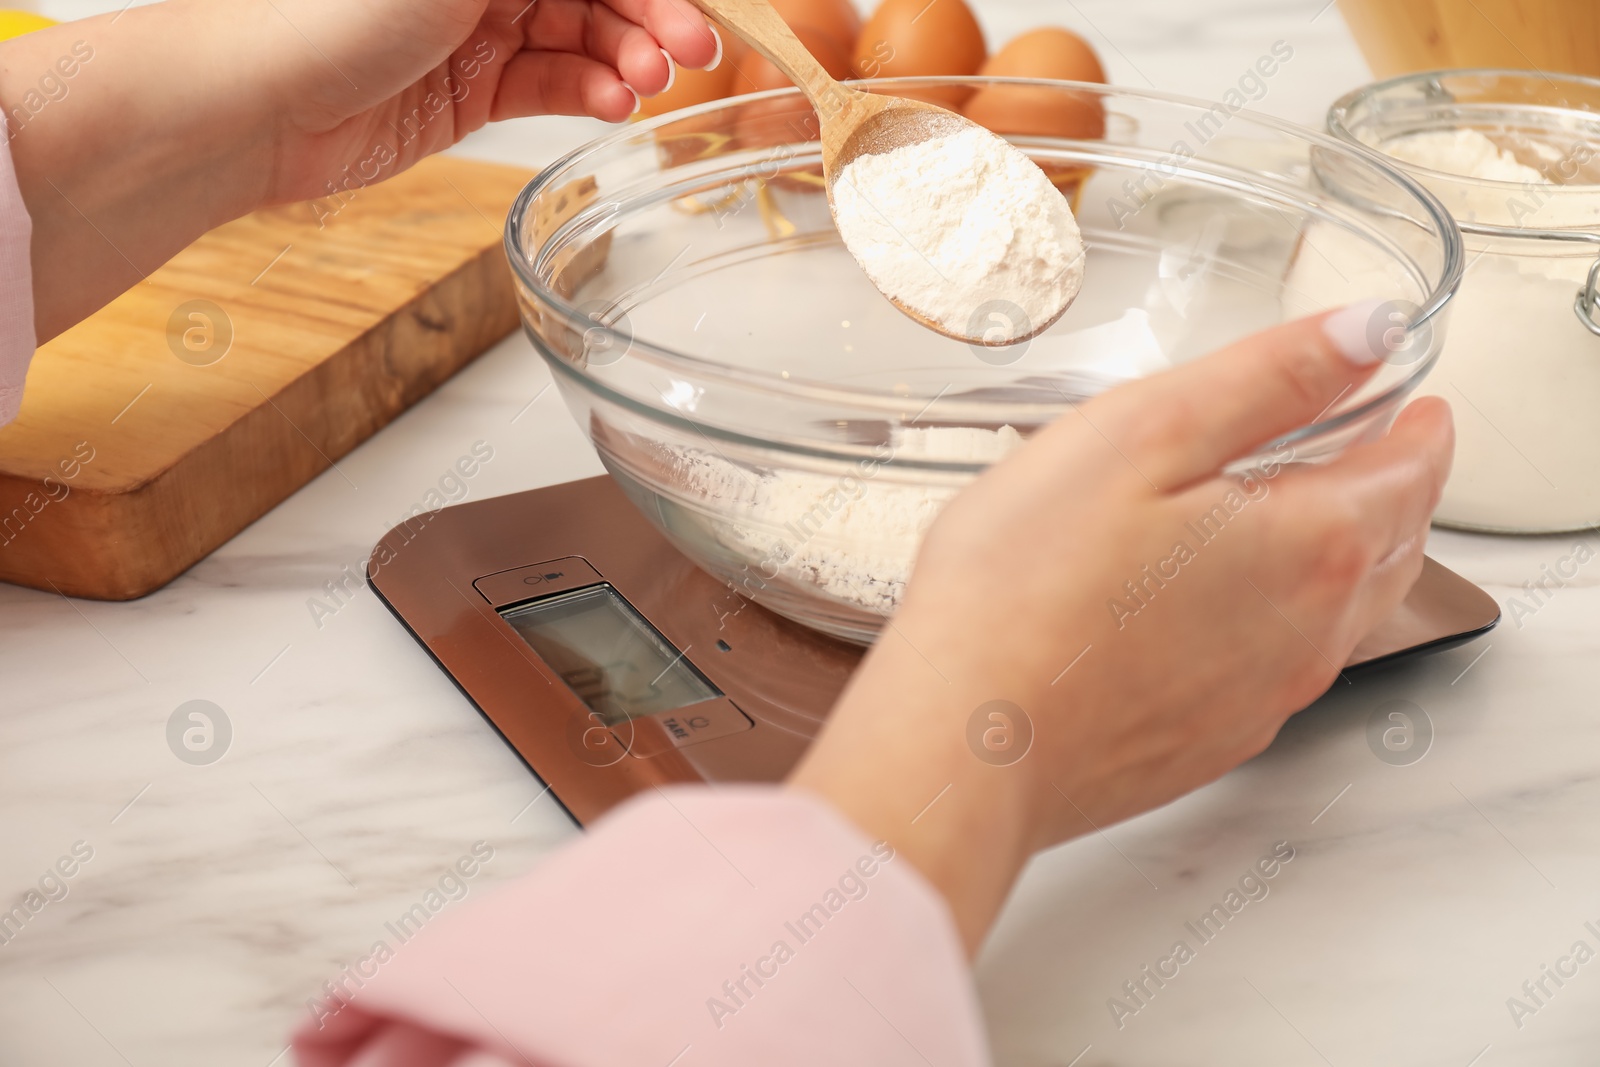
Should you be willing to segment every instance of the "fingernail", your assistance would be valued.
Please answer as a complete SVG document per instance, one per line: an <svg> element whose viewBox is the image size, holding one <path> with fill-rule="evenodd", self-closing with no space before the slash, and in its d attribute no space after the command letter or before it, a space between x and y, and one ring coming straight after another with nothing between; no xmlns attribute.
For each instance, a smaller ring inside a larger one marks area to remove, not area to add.
<svg viewBox="0 0 1600 1067"><path fill-rule="evenodd" d="M663 93L671 89L675 82L676 74L676 65L668 51L664 48L660 50L667 63L669 70L668 80L665 86L661 91Z"/></svg>
<svg viewBox="0 0 1600 1067"><path fill-rule="evenodd" d="M634 99L634 104L630 114L635 115L639 113L642 107L642 101L638 92L630 85L624 83L625 86L632 95Z"/></svg>
<svg viewBox="0 0 1600 1067"><path fill-rule="evenodd" d="M1384 342L1386 332L1398 326L1381 312L1391 302L1375 298L1347 305L1324 318L1322 325L1324 333L1348 362L1358 367L1366 367L1376 362L1389 351Z"/></svg>
<svg viewBox="0 0 1600 1067"><path fill-rule="evenodd" d="M715 26L709 26L716 43L716 51L713 58L707 66L703 68L706 71L711 71L717 68L722 60L724 52L723 42L721 37Z"/></svg>

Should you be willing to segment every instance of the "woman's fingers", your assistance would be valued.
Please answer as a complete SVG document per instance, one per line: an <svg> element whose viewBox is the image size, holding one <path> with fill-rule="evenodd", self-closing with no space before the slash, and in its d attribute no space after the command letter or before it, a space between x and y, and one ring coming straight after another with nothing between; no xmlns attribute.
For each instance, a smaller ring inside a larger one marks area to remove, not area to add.
<svg viewBox="0 0 1600 1067"><path fill-rule="evenodd" d="M1403 410L1387 437L1351 448L1338 459L1324 465L1286 466L1274 477L1261 481L1267 489L1250 505L1264 522L1254 540L1240 543L1250 560L1245 566L1252 579L1326 661L1337 661L1405 598L1420 571L1429 520L1449 471L1454 438L1449 406L1438 398L1424 398ZM1191 488L1183 498L1216 496L1230 482L1220 480Z"/></svg>
<svg viewBox="0 0 1600 1067"><path fill-rule="evenodd" d="M540 0L532 14L525 21L524 36L527 49L543 52L564 52L590 57L612 67L626 83L645 97L665 90L672 77L672 58L685 67L704 67L720 48L698 10L680 0L631 0L608 5L594 0Z"/></svg>
<svg viewBox="0 0 1600 1067"><path fill-rule="evenodd" d="M524 50L513 57L504 68L491 119L498 120L536 114L587 115L609 122L621 122L634 112L638 99L612 67L596 59L560 51Z"/></svg>
<svg viewBox="0 0 1600 1067"><path fill-rule="evenodd" d="M561 99L566 110L549 110L554 115L591 115L616 123L634 114L635 98L592 74L577 96L550 86L549 92L530 97L525 85L535 80L527 58L565 53L576 58L592 59L613 70L614 81L642 96L654 96L672 83L672 61L684 67L705 67L723 49L699 10L685 0L614 0L609 4L592 0L540 0L523 24L525 47L511 62L521 68L517 100L506 113L496 112L498 118L534 113L529 99ZM574 65L563 61L557 69L571 71Z"/></svg>
<svg viewBox="0 0 1600 1067"><path fill-rule="evenodd" d="M1319 484L1319 477L1344 476L1369 514L1367 527L1371 532L1376 558L1354 600L1351 616L1352 634L1359 639L1392 614L1414 584L1420 572L1430 520L1450 471L1454 440L1453 423L1448 404L1439 398L1422 398L1401 413L1389 435L1382 440L1353 448L1338 463L1322 470L1308 470L1307 493L1339 491L1340 485Z"/></svg>
<svg viewBox="0 0 1600 1067"><path fill-rule="evenodd" d="M1174 496L1176 516L1189 521L1177 536L1233 545L1235 562L1263 596L1289 616L1304 633L1359 638L1393 609L1414 583L1429 522L1450 469L1454 437L1449 405L1437 398L1423 398L1404 409L1385 438L1352 447L1330 463L1314 465L1285 464L1269 476L1261 471L1242 483L1230 478L1208 479ZM1254 532L1233 531L1236 522L1245 522ZM1350 633L1336 629L1348 622ZM1323 648L1322 637L1312 647Z"/></svg>
<svg viewBox="0 0 1600 1067"><path fill-rule="evenodd" d="M721 44L702 12L687 0L606 0L607 5L623 18L641 26L650 33L678 64L686 68L699 69L706 67L720 54Z"/></svg>
<svg viewBox="0 0 1600 1067"><path fill-rule="evenodd" d="M1248 454L1274 438L1314 421L1371 375L1378 361L1364 329L1377 304L1362 302L1325 315L1296 320L1255 334L1215 353L1150 378L1112 390L1089 406L1099 428L1145 477L1166 491L1212 476L1230 462Z"/></svg>
<svg viewBox="0 0 1600 1067"><path fill-rule="evenodd" d="M612 67L624 81L642 95L654 95L665 88L671 76L671 65L658 42L646 29L603 4L580 0L540 0L543 10L529 32L530 47L545 51L561 51L589 57Z"/></svg>
<svg viewBox="0 0 1600 1067"><path fill-rule="evenodd" d="M652 96L664 90L672 77L672 64L654 36L641 26L624 18L613 10L601 4L594 4L593 9L588 54L616 69L624 81L642 96Z"/></svg>
<svg viewBox="0 0 1600 1067"><path fill-rule="evenodd" d="M1374 564L1401 550L1429 521L1451 467L1454 439L1452 416L1447 402L1430 396L1415 401L1400 413L1388 435L1376 441L1354 446L1330 464L1287 468L1274 492L1281 495L1280 507L1314 516L1329 513L1330 507L1348 524L1347 535L1359 540Z"/></svg>

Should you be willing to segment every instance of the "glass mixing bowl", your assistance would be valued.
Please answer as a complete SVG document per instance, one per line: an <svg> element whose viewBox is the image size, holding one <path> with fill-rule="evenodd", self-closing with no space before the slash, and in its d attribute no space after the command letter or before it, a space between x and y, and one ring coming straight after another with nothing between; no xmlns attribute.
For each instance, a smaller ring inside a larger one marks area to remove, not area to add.
<svg viewBox="0 0 1600 1067"><path fill-rule="evenodd" d="M974 347L933 334L894 309L873 287L836 236L822 183L814 117L795 89L719 101L627 127L562 158L527 185L510 213L505 237L527 332L607 469L642 511L677 547L732 589L807 626L856 642L870 642L899 601L921 536L944 503L994 461L1069 408L1120 382L1157 372L1280 321L1365 296L1394 301L1373 328L1390 353L1373 377L1312 423L1237 460L1236 471L1263 461L1317 462L1382 431L1438 355L1446 303L1462 275L1460 236L1444 207L1417 183L1368 149L1220 104L1102 86L1019 79L943 78L878 80L861 87L896 94L1002 89L1017 96L1019 119L1096 115L1078 137L1000 130L1038 162L1073 203L1088 247L1084 288L1062 320L1030 342L1006 348ZM1305 236L1313 225L1342 239L1321 249ZM703 610L734 611L744 602L732 596ZM975 323L1012 309L975 306ZM1310 257L1321 270L1296 271Z"/></svg>

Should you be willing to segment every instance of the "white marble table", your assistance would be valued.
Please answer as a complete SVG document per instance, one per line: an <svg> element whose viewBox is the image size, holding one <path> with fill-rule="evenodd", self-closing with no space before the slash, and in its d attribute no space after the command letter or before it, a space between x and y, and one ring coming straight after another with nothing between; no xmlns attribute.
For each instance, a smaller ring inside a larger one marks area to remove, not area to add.
<svg viewBox="0 0 1600 1067"><path fill-rule="evenodd" d="M478 440L495 450L469 490L478 499L600 472L525 340L509 340L167 588L134 604L95 604L0 585L0 896L8 905L75 848L92 854L0 953L0 1065L269 1066L320 982L362 952L478 840L495 849L469 894L519 873L576 832L535 781L367 590L350 593L321 625L308 606ZM1209 788L1161 811L1039 857L1013 899L977 967L998 1060L1005 1065L1490 1065L1591 1063L1600 1021L1600 961L1584 964L1517 1026L1506 1003L1581 940L1600 950L1600 635L1596 564L1518 626L1504 625L1486 641L1354 685L1295 719L1268 753ZM1216 97L1279 38L1295 51L1258 107L1312 124L1333 95L1367 79L1342 23L1322 2L982 0L981 12L992 40L1053 18L1097 40L1115 82ZM1437 533L1432 553L1504 600L1572 545L1573 538L1502 540ZM588 121L519 122L469 139L463 153L536 166L599 131ZM1380 762L1365 739L1373 710L1395 698L1421 706L1436 731L1428 756L1409 767ZM225 757L209 766L182 763L167 746L166 723L179 704L202 698L222 707L233 729ZM1207 944L1187 929L1278 841L1292 844L1295 858ZM1183 939L1195 956L1140 1003L1122 991ZM97 0L43 4L71 16L116 5ZM1110 998L1140 1010L1114 1022Z"/></svg>

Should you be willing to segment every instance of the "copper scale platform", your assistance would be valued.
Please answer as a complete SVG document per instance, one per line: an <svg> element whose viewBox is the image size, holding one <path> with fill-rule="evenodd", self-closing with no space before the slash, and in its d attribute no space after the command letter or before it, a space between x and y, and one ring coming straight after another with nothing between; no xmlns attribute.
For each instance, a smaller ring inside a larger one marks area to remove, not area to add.
<svg viewBox="0 0 1600 1067"><path fill-rule="evenodd" d="M412 519L384 535L368 563L368 581L379 597L578 821L586 824L633 793L670 782L779 780L797 763L862 654L862 649L815 632L750 603L693 564L650 525L611 478L603 476L450 507ZM1357 647L1345 675L1460 644L1488 631L1499 620L1498 604L1484 592L1429 558L1418 584L1395 615Z"/></svg>

